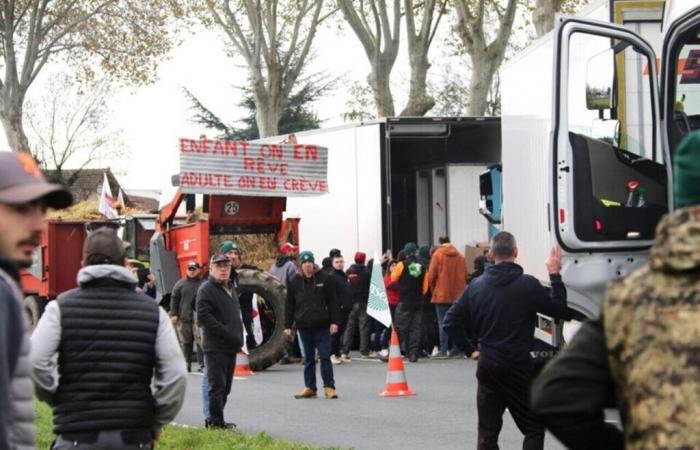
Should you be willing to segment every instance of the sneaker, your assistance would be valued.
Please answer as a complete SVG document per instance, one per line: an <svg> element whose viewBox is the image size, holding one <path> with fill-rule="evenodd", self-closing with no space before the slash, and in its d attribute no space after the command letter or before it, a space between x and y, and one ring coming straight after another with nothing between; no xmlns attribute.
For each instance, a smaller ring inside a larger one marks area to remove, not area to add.
<svg viewBox="0 0 700 450"><path fill-rule="evenodd" d="M439 348L438 346L434 346L434 347L430 356L432 357L436 357L440 353Z"/></svg>
<svg viewBox="0 0 700 450"><path fill-rule="evenodd" d="M367 357L370 358L378 358L379 356L378 352L374 351L369 352L369 353Z"/></svg>
<svg viewBox="0 0 700 450"><path fill-rule="evenodd" d="M409 361L412 363L416 363L418 360L418 355L414 354L411 354L409 358Z"/></svg>
<svg viewBox="0 0 700 450"><path fill-rule="evenodd" d="M317 397L317 391L308 387L305 387L299 394L295 394L294 397L296 399L302 399L313 398Z"/></svg>
<svg viewBox="0 0 700 450"><path fill-rule="evenodd" d="M361 359L369 359L371 356L369 352L365 352L367 353L361 353Z"/></svg>
<svg viewBox="0 0 700 450"><path fill-rule="evenodd" d="M328 399L337 399L338 397L335 388L329 387L324 387L324 389L325 397Z"/></svg>
<svg viewBox="0 0 700 450"><path fill-rule="evenodd" d="M389 355L389 350L387 349L382 349L379 353L379 357L382 358L387 358Z"/></svg>
<svg viewBox="0 0 700 450"><path fill-rule="evenodd" d="M335 365L342 364L343 360L335 355L331 355L330 359L332 363L333 364Z"/></svg>
<svg viewBox="0 0 700 450"><path fill-rule="evenodd" d="M349 363L353 360L346 354L341 354L340 358L339 358L341 362L344 362Z"/></svg>
<svg viewBox="0 0 700 450"><path fill-rule="evenodd" d="M437 359L447 359L448 357L446 353L444 352L438 352L438 353L433 355L432 358Z"/></svg>

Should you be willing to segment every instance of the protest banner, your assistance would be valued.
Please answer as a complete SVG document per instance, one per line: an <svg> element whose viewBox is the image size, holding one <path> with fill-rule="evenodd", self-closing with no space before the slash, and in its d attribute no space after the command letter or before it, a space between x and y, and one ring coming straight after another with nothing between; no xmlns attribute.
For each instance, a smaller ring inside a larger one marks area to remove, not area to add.
<svg viewBox="0 0 700 450"><path fill-rule="evenodd" d="M183 193L230 195L275 196L315 196L328 193L327 168L328 148L307 144L273 144L200 138L196 139L179 138L180 167L180 187Z"/></svg>

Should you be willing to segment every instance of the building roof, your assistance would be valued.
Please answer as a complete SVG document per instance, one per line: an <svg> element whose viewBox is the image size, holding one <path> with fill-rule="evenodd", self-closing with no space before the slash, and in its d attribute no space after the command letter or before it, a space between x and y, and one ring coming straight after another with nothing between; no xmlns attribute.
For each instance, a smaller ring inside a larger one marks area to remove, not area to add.
<svg viewBox="0 0 700 450"><path fill-rule="evenodd" d="M101 168L97 169L63 170L60 173L55 170L50 170L43 172L48 180L66 185L74 196L74 202L79 202L100 196L103 182L103 174L106 173L112 195L116 198L121 187L118 181L109 168ZM129 196L122 190L124 198L125 206L132 207L134 206L133 202Z"/></svg>

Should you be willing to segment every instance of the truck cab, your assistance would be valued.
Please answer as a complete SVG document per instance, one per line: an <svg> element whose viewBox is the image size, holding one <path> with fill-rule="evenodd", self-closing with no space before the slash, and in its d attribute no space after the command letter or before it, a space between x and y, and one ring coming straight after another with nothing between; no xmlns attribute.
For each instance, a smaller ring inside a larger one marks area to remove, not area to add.
<svg viewBox="0 0 700 450"><path fill-rule="evenodd" d="M658 18L663 11L664 22L644 29L608 21L618 10L614 1L597 18L561 17L553 32L543 38L503 71L503 227L513 232L519 240L523 267L543 280L547 280L543 263L548 246L556 244L564 250L562 274L567 287L570 307L583 318L597 315L608 281L623 277L647 261L656 226L663 215L673 209L673 154L685 134L700 127L700 39L700 10L698 2L668 2L662 11L658 2L638 2L637 16L652 13ZM655 47L660 47L661 59L657 60ZM524 90L523 83L534 88Z"/></svg>

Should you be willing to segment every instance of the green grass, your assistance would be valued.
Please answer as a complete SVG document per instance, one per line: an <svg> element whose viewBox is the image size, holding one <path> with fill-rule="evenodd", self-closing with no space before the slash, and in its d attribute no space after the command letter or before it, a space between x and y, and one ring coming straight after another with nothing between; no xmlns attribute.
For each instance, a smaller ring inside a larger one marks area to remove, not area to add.
<svg viewBox="0 0 700 450"><path fill-rule="evenodd" d="M175 426L168 426L163 429L160 439L155 448L159 449L185 450L214 449L230 449L299 450L313 450L319 448L308 445L277 440L264 433L252 435L236 434L229 431L219 430L210 430L198 428L190 428ZM37 449L48 449L54 439L52 431L52 415L50 407L42 402L35 401L36 407Z"/></svg>

